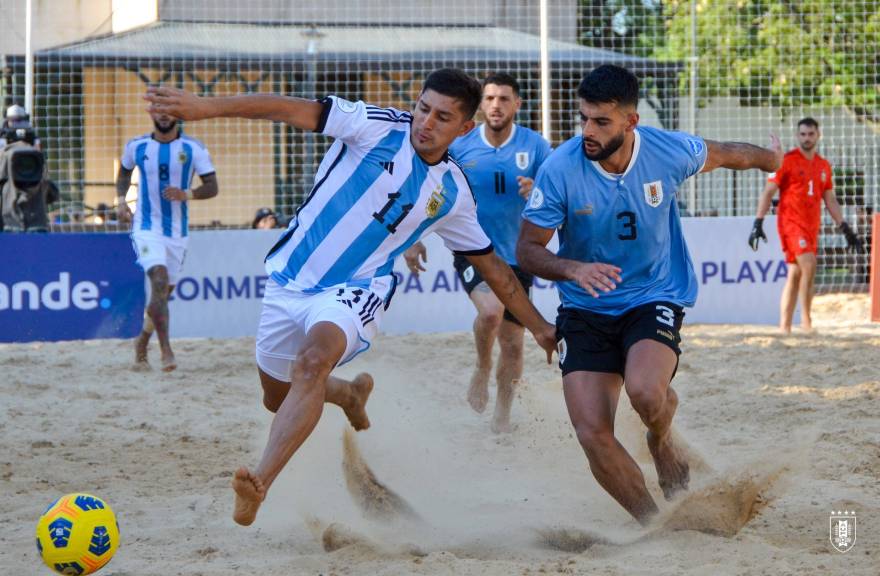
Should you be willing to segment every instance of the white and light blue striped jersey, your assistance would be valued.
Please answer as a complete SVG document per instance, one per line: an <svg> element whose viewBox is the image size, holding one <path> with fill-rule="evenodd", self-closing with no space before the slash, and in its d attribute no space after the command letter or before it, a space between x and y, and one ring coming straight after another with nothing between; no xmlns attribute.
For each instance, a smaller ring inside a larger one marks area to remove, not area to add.
<svg viewBox="0 0 880 576"><path fill-rule="evenodd" d="M139 169L139 192L132 227L132 231L149 231L162 236L179 238L188 236L188 207L186 201L173 201L163 198L162 193L167 186L175 186L183 190L190 189L194 173L204 177L215 172L208 150L202 143L181 133L179 137L169 143L161 143L148 134L132 139L126 144L120 164L127 170Z"/></svg>
<svg viewBox="0 0 880 576"><path fill-rule="evenodd" d="M527 201L519 195L517 177L522 176L534 179L539 167L551 153L551 147L542 135L527 128L513 124L510 137L497 148L488 141L485 135L486 124L482 124L457 140L450 146L450 153L463 169L473 189L477 202L478 221L490 238L498 255L510 265L516 265L515 250L520 228L521 213Z"/></svg>
<svg viewBox="0 0 880 576"><path fill-rule="evenodd" d="M707 148L703 138L686 133L666 131L648 127L638 127L635 132L634 150L629 165L623 174L609 174L597 162L589 160L584 153L582 136L574 137L558 147L540 169L529 201L522 217L541 228L558 228L560 240L558 256L589 263L600 262L621 267L621 280L614 289L595 298L573 281L557 282L563 307L579 308L606 314L621 314L635 307L655 301L667 301L683 306L693 306L697 298L698 285L682 230L677 202L677 189L685 180L701 171L707 159Z"/></svg>
<svg viewBox="0 0 880 576"><path fill-rule="evenodd" d="M423 236L435 232L443 238L447 247L459 254L484 254L492 251L491 243L478 224L475 203L470 187L460 167L446 155L435 164L429 164L420 158L410 142L412 114L390 108L382 108L330 96L322 101L324 108L317 131L336 139L324 158L316 174L314 186L284 234L266 257L266 271L276 283L293 290L311 293L342 285L368 288L378 296L389 299L394 287L392 270L394 259Z"/></svg>

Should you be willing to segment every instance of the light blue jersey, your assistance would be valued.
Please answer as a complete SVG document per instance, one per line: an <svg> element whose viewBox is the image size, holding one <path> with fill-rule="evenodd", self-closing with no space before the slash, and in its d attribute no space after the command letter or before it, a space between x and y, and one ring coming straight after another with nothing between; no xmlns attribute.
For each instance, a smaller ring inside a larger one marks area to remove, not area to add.
<svg viewBox="0 0 880 576"><path fill-rule="evenodd" d="M162 143L154 139L150 133L131 140L126 144L120 164L127 170L139 169L139 192L132 227L132 232L147 231L166 237L179 238L188 236L188 207L186 201L174 201L165 199L162 194L169 185L185 190L190 189L194 173L205 177L215 171L208 151L200 141L182 134L172 142Z"/></svg>
<svg viewBox="0 0 880 576"><path fill-rule="evenodd" d="M545 228L559 228L560 238L559 257L585 262L613 264L621 268L621 280L615 289L596 298L572 281L557 282L563 307L578 308L605 314L621 314L632 308L655 301L665 301L684 306L694 306L697 294L697 281L682 232L675 192L681 183L701 170L708 156L705 142L697 136L640 126L635 131L635 141L632 159L624 175L608 174L598 163L588 160L584 153L582 135L572 138L557 149L540 170L523 217L535 225Z"/></svg>
<svg viewBox="0 0 880 576"><path fill-rule="evenodd" d="M280 240L267 256L266 269L271 278L280 285L295 291L315 293L343 285L369 289L379 297L389 298L394 286L392 271L394 259L423 236L435 232L443 238L447 247L459 254L484 254L492 251L491 243L478 224L474 199L464 173L447 155L435 164L428 164L417 154L410 141L411 114L390 108L380 108L331 96L324 100L324 111L317 131L336 139L324 158L316 174L314 187Z"/></svg>
<svg viewBox="0 0 880 576"><path fill-rule="evenodd" d="M521 214L526 202L519 194L518 175L534 179L540 166L552 151L549 143L539 134L527 128L514 124L509 138L497 148L489 143L485 135L486 124L482 124L467 134L457 139L450 148L450 153L463 169L471 185L477 200L477 215L480 224L492 242L498 255L510 265L516 265L515 250L520 227Z"/></svg>

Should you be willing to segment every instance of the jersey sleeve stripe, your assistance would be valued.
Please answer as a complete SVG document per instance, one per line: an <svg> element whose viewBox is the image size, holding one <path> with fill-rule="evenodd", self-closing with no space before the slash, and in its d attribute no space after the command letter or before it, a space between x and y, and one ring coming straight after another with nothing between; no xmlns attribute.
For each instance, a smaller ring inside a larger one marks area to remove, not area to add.
<svg viewBox="0 0 880 576"><path fill-rule="evenodd" d="M323 133L326 127L326 124L333 105L333 100L329 96L317 101L323 106L315 131L313 132L319 133Z"/></svg>
<svg viewBox="0 0 880 576"><path fill-rule="evenodd" d="M454 255L463 256L477 256L491 254L494 250L493 244L490 244L486 247L481 249L468 251L453 251Z"/></svg>

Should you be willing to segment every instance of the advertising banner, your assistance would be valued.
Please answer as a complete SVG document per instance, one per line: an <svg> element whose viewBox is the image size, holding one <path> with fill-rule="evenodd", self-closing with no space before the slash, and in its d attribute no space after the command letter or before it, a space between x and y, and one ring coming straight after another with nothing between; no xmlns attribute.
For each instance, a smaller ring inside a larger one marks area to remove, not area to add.
<svg viewBox="0 0 880 576"><path fill-rule="evenodd" d="M227 338L256 335L261 303L267 280L263 260L266 254L282 234L284 230L191 231L182 275L174 289L169 305L171 337L200 337Z"/></svg>
<svg viewBox="0 0 880 576"><path fill-rule="evenodd" d="M192 233L182 278L175 289L170 307L172 336L181 337L224 337L254 336L259 318L260 304L267 280L262 259L283 231L246 230L242 231L200 231ZM769 242L753 252L746 243L753 218L683 218L683 227L693 261L700 291L696 306L686 311L686 323L739 323L774 324L778 322L779 297L787 276L773 216L764 223ZM401 257L395 265L399 284L389 309L383 317L382 331L393 334L470 330L475 313L453 269L452 256L437 236L424 239L428 252L427 271L416 277L408 272ZM559 301L553 282L537 279L531 294L535 305L548 320L554 320Z"/></svg>
<svg viewBox="0 0 880 576"><path fill-rule="evenodd" d="M135 262L135 255L128 234L0 234L0 342L52 341L97 338L124 338L136 336L141 329L145 299L143 272Z"/></svg>

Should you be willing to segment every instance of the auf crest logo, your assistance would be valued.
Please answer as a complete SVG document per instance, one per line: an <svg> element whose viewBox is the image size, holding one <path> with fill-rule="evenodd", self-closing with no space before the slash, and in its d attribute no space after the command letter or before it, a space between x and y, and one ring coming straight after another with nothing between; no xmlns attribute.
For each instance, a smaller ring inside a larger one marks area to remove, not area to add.
<svg viewBox="0 0 880 576"><path fill-rule="evenodd" d="M845 553L852 549L856 541L856 511L843 510L845 511L832 511L829 522L831 544L838 552Z"/></svg>

